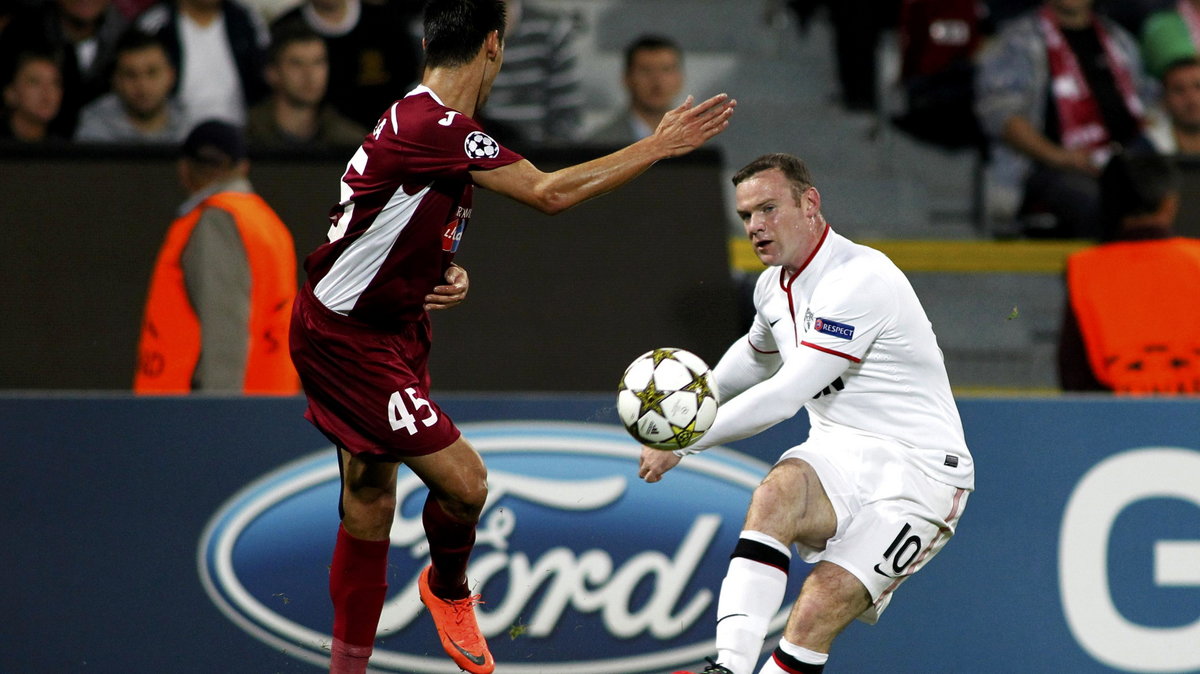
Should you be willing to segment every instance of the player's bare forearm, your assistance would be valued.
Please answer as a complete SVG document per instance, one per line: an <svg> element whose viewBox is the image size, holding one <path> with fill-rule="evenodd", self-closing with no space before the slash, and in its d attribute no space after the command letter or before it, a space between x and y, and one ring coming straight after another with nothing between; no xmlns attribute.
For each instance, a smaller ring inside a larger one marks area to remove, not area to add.
<svg viewBox="0 0 1200 674"><path fill-rule="evenodd" d="M639 465L639 477L649 483L660 481L665 473L678 464L681 458L672 452L647 447L643 447Z"/></svg>
<svg viewBox="0 0 1200 674"><path fill-rule="evenodd" d="M473 172L472 177L483 187L515 199L547 213L554 214L612 190L632 180L659 160L682 155L692 151L728 127L736 102L723 93L694 106L690 96L682 105L668 113L652 135L609 155L549 173L542 172L526 160L494 170Z"/></svg>

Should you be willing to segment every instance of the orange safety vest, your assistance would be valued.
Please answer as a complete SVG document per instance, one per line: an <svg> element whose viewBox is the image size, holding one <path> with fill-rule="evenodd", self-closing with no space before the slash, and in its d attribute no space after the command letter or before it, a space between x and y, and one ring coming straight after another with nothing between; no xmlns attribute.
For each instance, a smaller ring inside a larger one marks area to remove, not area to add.
<svg viewBox="0 0 1200 674"><path fill-rule="evenodd" d="M1097 380L1119 393L1167 393L1200 392L1200 240L1171 238L1156 240L1119 242L1101 245L1072 254L1067 260L1067 279L1070 302L1079 324L1088 359Z"/></svg>
<svg viewBox="0 0 1200 674"><path fill-rule="evenodd" d="M134 381L134 391L138 393L189 393L201 349L201 326L186 290L181 257L203 210L210 207L221 208L232 215L245 250L251 274L251 289L247 363L243 383L243 393L291 395L300 392L299 380L289 355L288 334L292 303L296 292L296 259L291 234L273 210L256 194L227 192L213 195L172 223L158 256L151 280L139 344L138 365Z"/></svg>

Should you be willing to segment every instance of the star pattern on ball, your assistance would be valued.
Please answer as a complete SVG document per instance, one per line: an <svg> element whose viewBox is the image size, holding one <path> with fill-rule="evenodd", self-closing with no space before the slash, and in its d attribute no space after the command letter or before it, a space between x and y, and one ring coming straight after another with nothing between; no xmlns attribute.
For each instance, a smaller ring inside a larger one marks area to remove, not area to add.
<svg viewBox="0 0 1200 674"><path fill-rule="evenodd" d="M659 348L654 350L652 354L653 365L656 370L661 363L667 360L678 360L674 355L674 350L672 349Z"/></svg>
<svg viewBox="0 0 1200 674"><path fill-rule="evenodd" d="M695 438L699 435L695 429L696 422L695 418L685 427L680 427L672 425L674 432L674 442L676 446L680 448L685 447L693 443Z"/></svg>
<svg viewBox="0 0 1200 674"><path fill-rule="evenodd" d="M716 394L711 388L709 379L705 373L698 373L691 371L692 380L688 385L684 386L682 390L690 391L696 393L698 400L702 401L707 398L716 398Z"/></svg>
<svg viewBox="0 0 1200 674"><path fill-rule="evenodd" d="M715 414L716 392L710 368L698 356L686 350L662 346L645 353L629 366L618 387L618 413L625 427L633 437L646 446L661 450L674 450L692 445L710 429Z"/></svg>
<svg viewBox="0 0 1200 674"><path fill-rule="evenodd" d="M639 418L648 412L653 411L661 415L665 413L662 407L662 401L667 397L668 393L659 391L652 378L645 388L641 390L633 392L640 402L640 409L638 414Z"/></svg>

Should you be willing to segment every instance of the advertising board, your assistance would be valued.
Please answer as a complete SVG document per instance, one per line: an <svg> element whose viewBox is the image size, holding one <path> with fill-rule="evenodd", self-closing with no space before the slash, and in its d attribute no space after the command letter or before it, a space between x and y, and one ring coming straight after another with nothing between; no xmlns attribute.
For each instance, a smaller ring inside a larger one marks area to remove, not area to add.
<svg viewBox="0 0 1200 674"><path fill-rule="evenodd" d="M0 650L0 671L183 672L321 671L331 621L326 576L336 523L337 468L327 440L301 420L299 399L149 399L124 396L0 396L0 438L6 450L4 526L13 544L0 547L7 588L0 598L11 647ZM978 469L977 486L955 537L929 565L905 584L877 626L854 623L837 642L827 672L1191 672L1200 670L1200 400L1063 399L958 401ZM710 652L716 594L751 491L776 456L807 432L801 418L727 449L691 457L661 483L647 486L636 479L637 447L617 424L609 395L450 395L441 402L489 462L491 490L470 574L485 598L479 617L503 674L658 673L694 665ZM380 672L452 672L415 597L414 578L426 559L419 514L424 489L402 470L400 511L392 535L388 597L373 665ZM793 560L789 593L793 597L807 569Z"/></svg>

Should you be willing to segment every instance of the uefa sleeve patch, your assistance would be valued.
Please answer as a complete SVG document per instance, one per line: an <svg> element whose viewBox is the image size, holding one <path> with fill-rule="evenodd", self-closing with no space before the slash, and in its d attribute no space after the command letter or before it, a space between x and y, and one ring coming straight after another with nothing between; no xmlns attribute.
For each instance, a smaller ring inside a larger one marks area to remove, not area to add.
<svg viewBox="0 0 1200 674"><path fill-rule="evenodd" d="M834 336L843 339L849 340L853 338L855 329L854 326L837 322L822 318L816 318L813 327L816 331Z"/></svg>
<svg viewBox="0 0 1200 674"><path fill-rule="evenodd" d="M473 131L467 137L464 142L464 149L467 156L472 159L491 159L495 158L499 155L500 149L498 143L485 133L478 131Z"/></svg>

